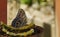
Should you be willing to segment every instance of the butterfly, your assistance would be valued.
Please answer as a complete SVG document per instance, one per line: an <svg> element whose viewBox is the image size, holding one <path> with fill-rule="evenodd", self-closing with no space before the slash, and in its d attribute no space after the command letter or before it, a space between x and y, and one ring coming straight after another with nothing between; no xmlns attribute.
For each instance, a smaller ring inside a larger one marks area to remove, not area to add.
<svg viewBox="0 0 60 37"><path fill-rule="evenodd" d="M16 28L22 27L22 26L26 25L27 21L27 18L25 13L23 9L19 9L17 14L15 18L12 22L12 26Z"/></svg>

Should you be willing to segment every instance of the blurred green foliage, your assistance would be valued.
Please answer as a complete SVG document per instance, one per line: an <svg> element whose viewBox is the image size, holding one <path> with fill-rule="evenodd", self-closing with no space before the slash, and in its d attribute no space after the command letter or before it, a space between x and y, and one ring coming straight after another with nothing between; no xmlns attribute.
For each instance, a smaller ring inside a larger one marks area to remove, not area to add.
<svg viewBox="0 0 60 37"><path fill-rule="evenodd" d="M20 0L21 4L28 4L30 7L32 4L32 0Z"/></svg>
<svg viewBox="0 0 60 37"><path fill-rule="evenodd" d="M39 5L44 2L47 2L47 0L9 0L12 4L12 1L15 1L20 4L27 4L29 6L33 5L32 4L37 2Z"/></svg>
<svg viewBox="0 0 60 37"><path fill-rule="evenodd" d="M32 5L34 1L38 3L39 4L41 4L43 2L47 2L47 0L20 0L21 3L24 4Z"/></svg>

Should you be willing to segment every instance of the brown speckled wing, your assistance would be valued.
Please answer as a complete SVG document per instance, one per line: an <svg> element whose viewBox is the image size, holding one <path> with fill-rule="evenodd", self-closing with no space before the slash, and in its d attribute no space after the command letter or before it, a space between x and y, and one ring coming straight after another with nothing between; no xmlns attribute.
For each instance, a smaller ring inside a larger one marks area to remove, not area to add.
<svg viewBox="0 0 60 37"><path fill-rule="evenodd" d="M19 9L16 17L12 22L12 26L15 27L21 27L25 25L26 25L27 21L27 18L23 9Z"/></svg>

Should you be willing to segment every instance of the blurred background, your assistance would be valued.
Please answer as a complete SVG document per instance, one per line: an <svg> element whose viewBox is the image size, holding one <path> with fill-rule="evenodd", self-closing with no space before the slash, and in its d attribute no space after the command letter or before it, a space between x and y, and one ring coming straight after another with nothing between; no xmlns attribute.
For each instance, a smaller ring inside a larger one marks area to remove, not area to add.
<svg viewBox="0 0 60 37"><path fill-rule="evenodd" d="M11 25L12 20L15 18L18 12L18 8L19 10L20 8L24 10L26 14L28 23L32 21L31 20L32 18L35 25L36 25L44 28L44 32L43 37L56 37L56 29L55 16L55 7L54 9L55 1L53 0L7 0L7 25Z"/></svg>

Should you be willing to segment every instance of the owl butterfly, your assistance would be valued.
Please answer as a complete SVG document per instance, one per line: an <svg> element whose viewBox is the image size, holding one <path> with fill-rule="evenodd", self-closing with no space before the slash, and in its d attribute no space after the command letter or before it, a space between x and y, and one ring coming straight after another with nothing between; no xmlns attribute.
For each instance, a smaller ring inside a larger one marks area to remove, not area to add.
<svg viewBox="0 0 60 37"><path fill-rule="evenodd" d="M22 26L26 25L27 22L27 18L23 9L19 9L15 19L12 21L12 26L16 28L22 27Z"/></svg>

